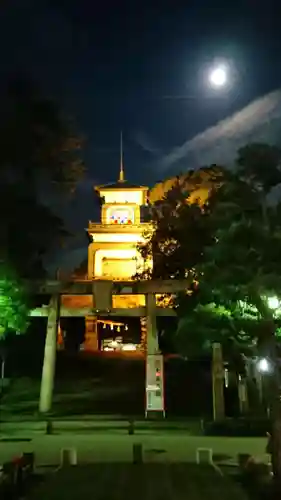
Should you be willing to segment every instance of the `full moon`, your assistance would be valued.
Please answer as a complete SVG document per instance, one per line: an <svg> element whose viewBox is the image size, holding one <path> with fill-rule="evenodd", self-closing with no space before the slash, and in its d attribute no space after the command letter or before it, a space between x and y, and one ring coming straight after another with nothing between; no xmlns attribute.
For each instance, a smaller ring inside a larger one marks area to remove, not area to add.
<svg viewBox="0 0 281 500"><path fill-rule="evenodd" d="M217 67L210 72L209 76L209 80L211 85L217 87L221 87L225 85L227 80L227 76L226 69L223 67Z"/></svg>

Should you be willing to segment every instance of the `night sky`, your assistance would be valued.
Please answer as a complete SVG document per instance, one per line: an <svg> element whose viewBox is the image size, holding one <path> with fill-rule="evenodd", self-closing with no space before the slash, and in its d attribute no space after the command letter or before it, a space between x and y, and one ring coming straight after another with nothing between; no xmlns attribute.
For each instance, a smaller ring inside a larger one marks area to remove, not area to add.
<svg viewBox="0 0 281 500"><path fill-rule="evenodd" d="M269 141L278 141L281 130L281 63L280 2L256 0L217 1L213 0L159 1L120 0L96 2L92 0L3 0L0 9L0 63L1 80L16 71L32 74L46 92L60 101L64 109L75 117L79 129L87 139L85 154L87 176L73 200L62 207L68 224L77 236L70 245L76 249L63 258L65 267L78 263L86 252L87 242L83 233L89 219L95 219L97 215L92 189L93 184L114 181L118 175L120 130L123 129L126 177L131 181L149 185L174 173L225 159L219 144L224 143L225 151L235 150L237 143L233 123L216 130L205 143L205 131L262 96L266 97L240 116L240 142L264 137ZM211 90L206 83L206 69L217 60L227 62L230 72L230 81L226 89L219 91ZM186 141L192 154L187 154L184 148L174 155Z"/></svg>

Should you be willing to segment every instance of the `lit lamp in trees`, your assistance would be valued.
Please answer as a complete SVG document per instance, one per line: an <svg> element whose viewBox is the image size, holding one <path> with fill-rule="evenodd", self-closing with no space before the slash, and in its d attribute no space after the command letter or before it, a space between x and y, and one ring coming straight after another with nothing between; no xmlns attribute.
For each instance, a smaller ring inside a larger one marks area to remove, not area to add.
<svg viewBox="0 0 281 500"><path fill-rule="evenodd" d="M275 296L271 297L270 297L267 299L268 305L269 308L275 311L280 307L280 303L279 299Z"/></svg>
<svg viewBox="0 0 281 500"><path fill-rule="evenodd" d="M267 376L272 376L274 371L274 359L269 356L273 354L272 351L269 355L260 357L257 358L255 366L256 370L256 377L258 385L259 395L261 403L263 403L264 395L265 395L264 388L264 384ZM267 298L267 304L269 308L275 313L280 307L280 301L277 296L272 296ZM278 378L278 385L279 383L279 376Z"/></svg>
<svg viewBox="0 0 281 500"><path fill-rule="evenodd" d="M264 384L264 376L272 374L273 370L273 365L271 361L267 358L258 358L256 362L257 381L258 383L259 396L261 404L263 404L264 394L263 388Z"/></svg>
<svg viewBox="0 0 281 500"><path fill-rule="evenodd" d="M272 372L272 365L268 359L266 358L259 358L257 362L257 369L259 372L260 373L264 374Z"/></svg>
<svg viewBox="0 0 281 500"><path fill-rule="evenodd" d="M276 343L274 341L272 352L269 352L265 359L261 360L260 361L261 372L264 373L272 373L275 369L275 371L278 376L278 372L277 365L278 363L276 347ZM275 317L278 309L280 309L280 301L278 297L274 296L267 298L268 307L273 311L273 316ZM278 378L279 380L279 375Z"/></svg>

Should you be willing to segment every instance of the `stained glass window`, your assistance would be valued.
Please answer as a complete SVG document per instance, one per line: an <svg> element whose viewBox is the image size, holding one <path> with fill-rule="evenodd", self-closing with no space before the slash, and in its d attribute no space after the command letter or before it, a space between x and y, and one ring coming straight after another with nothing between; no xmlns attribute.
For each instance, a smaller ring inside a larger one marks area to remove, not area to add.
<svg viewBox="0 0 281 500"><path fill-rule="evenodd" d="M112 207L108 209L108 217L109 223L114 224L133 224L134 222L134 212L132 208L128 207L122 207L116 208Z"/></svg>

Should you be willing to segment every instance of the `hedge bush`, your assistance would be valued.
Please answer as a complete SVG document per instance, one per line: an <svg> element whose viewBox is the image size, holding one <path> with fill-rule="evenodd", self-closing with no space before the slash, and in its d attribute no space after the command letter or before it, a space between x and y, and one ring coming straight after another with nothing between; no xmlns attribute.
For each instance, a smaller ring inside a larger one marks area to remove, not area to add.
<svg viewBox="0 0 281 500"><path fill-rule="evenodd" d="M265 437L267 432L270 432L271 426L269 419L265 417L263 418L257 418L250 417L246 418L232 418L226 419L222 421L216 422L206 422L204 428L204 434L213 436L246 437Z"/></svg>

